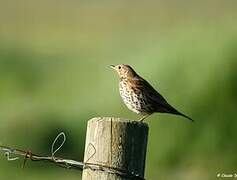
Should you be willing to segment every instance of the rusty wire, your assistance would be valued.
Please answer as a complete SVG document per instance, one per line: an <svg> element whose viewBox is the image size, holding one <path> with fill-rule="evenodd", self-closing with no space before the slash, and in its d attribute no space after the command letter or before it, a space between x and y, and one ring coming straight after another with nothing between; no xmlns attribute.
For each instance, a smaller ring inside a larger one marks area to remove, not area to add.
<svg viewBox="0 0 237 180"><path fill-rule="evenodd" d="M74 169L79 170L81 171L85 169L89 169L95 171L102 171L108 173L115 174L119 176L127 178L133 180L145 180L144 178L132 172L128 172L125 170L117 168L99 164L92 163L88 163L88 160L92 158L96 153L96 150L93 144L89 144L93 149L94 151L87 161L85 162L69 159L65 159L60 157L56 157L55 155L63 146L66 141L66 136L64 132L60 132L56 137L53 142L51 146L51 156L44 156L33 153L31 151L27 151L19 149L6 146L1 146L0 144L0 151L4 153L7 158L8 161L15 161L23 157L24 159L22 167L25 167L28 158L32 161L44 161L49 162L61 167L69 169ZM63 140L60 145L56 148L55 147L56 141L57 143L60 137L63 137Z"/></svg>

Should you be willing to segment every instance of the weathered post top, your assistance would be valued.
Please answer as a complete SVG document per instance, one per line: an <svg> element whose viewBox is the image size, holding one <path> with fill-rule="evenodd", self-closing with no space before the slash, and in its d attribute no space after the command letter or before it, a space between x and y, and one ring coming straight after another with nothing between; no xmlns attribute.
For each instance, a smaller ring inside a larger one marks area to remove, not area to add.
<svg viewBox="0 0 237 180"><path fill-rule="evenodd" d="M88 121L87 130L85 150L84 158L84 162L91 165L92 168L94 164L102 168L100 169L102 170L90 168L84 167L82 179L85 180L115 180L144 179L144 175L146 154L148 134L148 126L146 123L118 118L104 117L99 118L94 118ZM108 170L103 170L105 168Z"/></svg>

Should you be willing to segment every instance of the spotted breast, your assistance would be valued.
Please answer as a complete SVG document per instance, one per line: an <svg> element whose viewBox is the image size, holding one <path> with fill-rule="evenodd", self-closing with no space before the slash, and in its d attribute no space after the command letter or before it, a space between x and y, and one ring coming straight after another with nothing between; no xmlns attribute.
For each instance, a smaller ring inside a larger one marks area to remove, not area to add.
<svg viewBox="0 0 237 180"><path fill-rule="evenodd" d="M129 85L131 83L127 80L123 79L124 80L120 80L119 87L120 95L123 101L128 108L134 112L138 114L140 114L144 115L149 114L150 110L149 103L148 103L146 98L140 90L136 89Z"/></svg>

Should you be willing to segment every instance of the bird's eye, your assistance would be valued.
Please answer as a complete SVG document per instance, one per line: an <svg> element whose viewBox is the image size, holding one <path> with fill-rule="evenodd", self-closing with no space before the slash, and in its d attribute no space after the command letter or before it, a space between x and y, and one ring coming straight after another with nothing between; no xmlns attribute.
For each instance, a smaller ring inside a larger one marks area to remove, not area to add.
<svg viewBox="0 0 237 180"><path fill-rule="evenodd" d="M121 69L121 66L118 66L118 69Z"/></svg>

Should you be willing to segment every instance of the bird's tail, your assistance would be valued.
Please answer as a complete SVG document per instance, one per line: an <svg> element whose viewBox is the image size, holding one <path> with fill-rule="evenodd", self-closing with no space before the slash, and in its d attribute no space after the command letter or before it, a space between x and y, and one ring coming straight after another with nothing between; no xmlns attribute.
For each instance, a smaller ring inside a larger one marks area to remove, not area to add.
<svg viewBox="0 0 237 180"><path fill-rule="evenodd" d="M182 113L178 112L177 116L178 115L182 116L192 121L193 123L194 121L194 120L188 116L187 116Z"/></svg>
<svg viewBox="0 0 237 180"><path fill-rule="evenodd" d="M173 114L182 116L192 121L193 123L194 121L194 120L188 116L187 116L184 114L175 109L176 108L171 107L170 110L170 112L168 112Z"/></svg>

